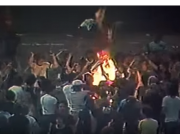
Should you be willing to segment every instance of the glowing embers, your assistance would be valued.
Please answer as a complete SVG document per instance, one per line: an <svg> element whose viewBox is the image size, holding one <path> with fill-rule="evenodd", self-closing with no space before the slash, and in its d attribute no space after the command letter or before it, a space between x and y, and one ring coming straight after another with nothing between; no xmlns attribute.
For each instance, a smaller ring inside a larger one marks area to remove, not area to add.
<svg viewBox="0 0 180 140"><path fill-rule="evenodd" d="M94 80L93 85L100 85L98 84L102 81L108 81L108 84L112 85L110 84L114 83L111 81L115 80L116 74L116 68L114 64L114 63L110 57L109 53L106 51L100 51L102 52L98 52L97 55L98 58L100 63L99 64L93 71L93 76Z"/></svg>

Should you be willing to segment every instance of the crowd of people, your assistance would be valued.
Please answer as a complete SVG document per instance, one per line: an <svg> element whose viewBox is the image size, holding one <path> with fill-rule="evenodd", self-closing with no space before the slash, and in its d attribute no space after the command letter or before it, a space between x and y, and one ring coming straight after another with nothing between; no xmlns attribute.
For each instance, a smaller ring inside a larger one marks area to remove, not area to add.
<svg viewBox="0 0 180 140"><path fill-rule="evenodd" d="M141 54L131 54L117 53L112 57L109 52L113 39L112 31L109 27L105 28L104 22L105 9L101 9L96 12L94 22L98 25L99 37L96 42L95 49L89 50L79 58L75 59L72 52L68 51L63 51L57 55L51 52L52 61L49 62L40 54L32 52L28 62L28 68L24 72L20 69L19 64L16 59L16 49L10 50L6 47L7 51L6 56L10 61L1 61L0 66L0 134L79 134L157 134L161 133L170 134L178 134L180 129L179 122L180 100L179 96L180 60L178 48L172 50L168 50L161 37L158 37L145 47L145 51ZM19 41L13 41L9 36L5 43L7 47L8 42L15 43L9 47L16 46ZM91 27L88 23L86 26ZM109 48L106 50L101 48ZM112 67L110 71L107 70Z"/></svg>
<svg viewBox="0 0 180 140"><path fill-rule="evenodd" d="M102 65L106 60L101 60L97 57L96 52L91 51L87 51L83 57L75 61L71 52L65 51L58 56L51 54L52 58L52 62L48 62L39 54L31 53L28 63L30 70L29 74L20 73L13 63L1 62L1 85L0 108L0 133L28 134L35 134L39 133L44 134L140 134L156 134L161 133L170 134L179 133L179 113L180 109L179 86L179 80L180 60L178 50L171 52L164 50L151 49L153 46L149 46L148 52L141 54L127 54L119 53L112 59L116 67L116 79L109 81L108 74L101 73L106 78L97 85L93 84L94 79L93 75L96 69ZM55 78L48 75L48 71L58 71ZM104 59L110 59L109 56ZM95 63L97 67L93 67ZM157 47L157 42L155 42Z"/></svg>

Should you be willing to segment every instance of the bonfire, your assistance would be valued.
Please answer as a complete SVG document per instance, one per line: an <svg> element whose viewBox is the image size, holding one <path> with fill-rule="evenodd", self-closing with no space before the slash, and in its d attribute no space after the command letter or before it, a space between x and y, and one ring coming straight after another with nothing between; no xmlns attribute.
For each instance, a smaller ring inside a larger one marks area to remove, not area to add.
<svg viewBox="0 0 180 140"><path fill-rule="evenodd" d="M109 52L107 51L102 51L97 53L98 61L95 65L93 71L93 76L94 80L93 85L100 85L98 84L102 81L107 81L108 84L112 84L115 79L116 75L116 68L114 63L110 56Z"/></svg>

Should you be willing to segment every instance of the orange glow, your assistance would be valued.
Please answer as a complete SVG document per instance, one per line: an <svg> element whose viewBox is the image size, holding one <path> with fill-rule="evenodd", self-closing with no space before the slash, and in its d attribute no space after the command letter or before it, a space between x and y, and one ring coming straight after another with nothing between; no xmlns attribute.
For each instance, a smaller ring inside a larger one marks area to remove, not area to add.
<svg viewBox="0 0 180 140"><path fill-rule="evenodd" d="M100 51L102 52L98 52L97 55L97 56L102 63L102 67L104 71L108 76L108 81L111 81L115 80L116 67L115 66L113 61L110 57L109 53L105 51ZM103 76L102 71L100 66L98 66L93 72L93 76L94 80L93 85L100 85L98 84L102 81L106 81L107 79ZM112 85L112 82L111 83Z"/></svg>

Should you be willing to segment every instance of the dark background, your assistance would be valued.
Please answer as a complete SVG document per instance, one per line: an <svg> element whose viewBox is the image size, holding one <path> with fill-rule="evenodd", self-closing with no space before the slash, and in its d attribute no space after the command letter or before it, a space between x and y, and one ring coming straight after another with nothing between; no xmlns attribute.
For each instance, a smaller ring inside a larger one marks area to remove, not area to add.
<svg viewBox="0 0 180 140"><path fill-rule="evenodd" d="M15 29L19 32L26 33L57 33L72 31L76 31L78 26L84 19L93 17L95 12L100 6L12 6L14 7L9 7L11 15L13 19L13 25ZM151 31L156 32L162 32L172 34L178 34L180 31L180 6L107 6L107 21L113 23L111 22L119 21L123 22L121 27L121 31L129 32L147 32ZM0 7L1 14L3 14L7 7Z"/></svg>

